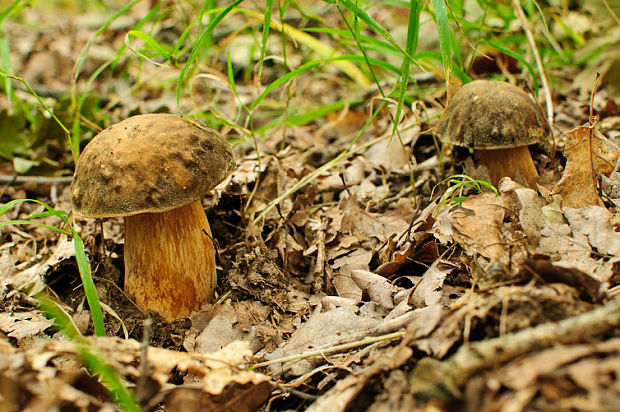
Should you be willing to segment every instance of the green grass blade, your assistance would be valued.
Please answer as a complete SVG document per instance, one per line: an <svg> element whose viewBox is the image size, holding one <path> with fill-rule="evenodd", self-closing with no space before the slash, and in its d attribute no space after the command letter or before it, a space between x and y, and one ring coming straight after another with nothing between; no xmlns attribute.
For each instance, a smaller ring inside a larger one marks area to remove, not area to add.
<svg viewBox="0 0 620 412"><path fill-rule="evenodd" d="M277 87L282 85L292 78L299 75L320 65L340 61L362 61L366 60L362 56L356 55L346 55L344 56L339 56L330 58L314 60L306 63L297 69L290 72L279 78L267 86L259 96L255 100L249 108L251 110L255 109L270 92ZM392 65L378 59L372 58L368 58L369 62L377 65L392 71L395 73L400 74L400 70Z"/></svg>
<svg viewBox="0 0 620 412"><path fill-rule="evenodd" d="M189 24L187 26L181 34L173 51L173 57L177 60L182 50L187 38L196 24L200 22L200 17L198 17Z"/></svg>
<svg viewBox="0 0 620 412"><path fill-rule="evenodd" d="M343 109L346 105L351 106L362 103L363 99L356 99L349 101L338 101L333 103L322 105L315 109L300 114L296 114L298 110L294 108L291 112L286 114L286 126L301 126L309 123L317 119L325 117L328 114ZM283 115L253 131L258 135L263 135L266 131L271 129L282 122Z"/></svg>
<svg viewBox="0 0 620 412"><path fill-rule="evenodd" d="M0 207L0 217L4 214L9 210L15 205L19 203L23 203L27 202L36 203L42 206L49 211L55 211L57 210L43 202L35 199L25 198L15 199L8 202ZM61 212L65 214L68 212ZM67 223L69 222L64 221Z"/></svg>
<svg viewBox="0 0 620 412"><path fill-rule="evenodd" d="M176 100L177 106L180 102L180 96L181 90L189 69L197 58L202 48L210 38L214 29L224 18L228 14L238 5L245 0L236 0L220 12L209 24L196 43L180 73L177 83L176 96Z"/></svg>
<svg viewBox="0 0 620 412"><path fill-rule="evenodd" d="M19 0L15 0L4 12L0 13L0 27L4 22L4 21L11 17L12 15L17 13L23 8L29 6L32 2L32 0L26 1Z"/></svg>
<svg viewBox="0 0 620 412"><path fill-rule="evenodd" d="M68 212L60 210L48 210L48 211L32 214L24 218L26 219L30 219L46 217L53 216L61 218L65 218L68 216Z"/></svg>
<svg viewBox="0 0 620 412"><path fill-rule="evenodd" d="M83 337L70 315L65 312L51 297L44 293L40 293L34 296L37 300L37 307L45 314L47 318L51 318L58 329L62 330L67 337L72 340Z"/></svg>
<svg viewBox="0 0 620 412"><path fill-rule="evenodd" d="M387 29L382 26L376 21L365 11L359 7L350 0L327 0L327 2L341 5L353 12L356 16L370 27L377 33L383 37L386 41L397 49L403 54L415 62L415 59L404 50L393 38Z"/></svg>
<svg viewBox="0 0 620 412"><path fill-rule="evenodd" d="M106 363L103 358L82 335L68 314L58 306L58 304L45 294L40 294L36 296L38 303L38 307L47 317L52 319L56 327L61 330L68 337L78 345L80 355L84 364L89 371L102 379L103 384L110 393L117 404L125 411L140 412L141 408L131 392L123 383L117 371Z"/></svg>
<svg viewBox="0 0 620 412"><path fill-rule="evenodd" d="M228 53L227 54L227 74L230 87L233 94L241 104L237 91L236 87L236 83L234 77L234 72L233 70L231 57L230 52Z"/></svg>
<svg viewBox="0 0 620 412"><path fill-rule="evenodd" d="M112 23L117 19L123 15L128 11L136 4L143 0L133 0L128 4L123 7L118 11L100 27L97 31L89 40L80 53L75 64L73 72L73 78L74 88L77 88L77 80L82 67L86 59L91 48L98 37L105 32Z"/></svg>
<svg viewBox="0 0 620 412"><path fill-rule="evenodd" d="M0 69L5 72L11 74L12 70L10 55L10 49L7 35L0 26ZM4 77L3 88L6 95L11 106L16 100L11 79Z"/></svg>
<svg viewBox="0 0 620 412"><path fill-rule="evenodd" d="M71 134L67 128L54 113L53 111L42 99L23 78L11 75L3 71L0 71L0 76L18 81L22 83L41 105L44 109L55 121L61 128L66 134L71 143Z"/></svg>
<svg viewBox="0 0 620 412"><path fill-rule="evenodd" d="M82 239L74 230L73 233L73 241L75 253L75 257L77 262L79 271L87 301L90 309L96 335L99 336L104 336L106 335L102 312L97 293L92 277L90 266L87 260Z"/></svg>
<svg viewBox="0 0 620 412"><path fill-rule="evenodd" d="M445 3L446 0L431 0L434 12L435 23L438 31L439 40L442 59L442 63L446 81L448 83L450 74L452 54L451 35L450 27L447 15L447 9Z"/></svg>
<svg viewBox="0 0 620 412"><path fill-rule="evenodd" d="M367 50L372 50L384 55L390 55L402 57L403 55L396 47L383 40L360 33L358 37ZM345 38L351 37L351 32L348 30L332 28L316 27L303 28L303 33L324 33L334 37Z"/></svg>
<svg viewBox="0 0 620 412"><path fill-rule="evenodd" d="M143 27L145 23L152 21L154 17L159 11L163 2L157 2L149 11L146 15L137 22L132 28L134 30L139 30ZM124 53L127 47L127 46L124 42L119 48L115 56L110 65L112 71L114 71L117 65ZM191 27L191 26L185 29L188 31ZM85 89L88 90L88 88Z"/></svg>
<svg viewBox="0 0 620 412"><path fill-rule="evenodd" d="M273 0L266 0L265 5L265 9L263 26L260 53L258 72L258 78L259 84L261 78L263 63L266 49L267 41L270 29L272 12L273 12Z"/></svg>
<svg viewBox="0 0 620 412"><path fill-rule="evenodd" d="M408 20L408 24L406 46L406 50L408 54L414 56L416 51L419 33L419 29L421 5L419 0L411 0L409 7L410 11ZM407 89L410 69L410 60L406 58L403 61L401 69L401 77L399 94L394 123L392 131L392 136L396 133L404 102Z"/></svg>
<svg viewBox="0 0 620 412"><path fill-rule="evenodd" d="M159 56L163 58L167 61L172 62L173 60L171 55L153 38L148 34L138 30L130 30L126 35L129 43L132 37L136 37L143 41L147 45L153 49Z"/></svg>
<svg viewBox="0 0 620 412"><path fill-rule="evenodd" d="M353 37L356 43L358 49L362 55L365 63L368 68L379 91L382 97L386 97L383 91L380 83L371 64L369 62L369 58L364 48L359 39L360 35L359 24L359 20L355 14L354 19L354 27L351 27L344 14L341 8L338 5L338 9L341 15L342 20L344 21Z"/></svg>
<svg viewBox="0 0 620 412"><path fill-rule="evenodd" d="M70 232L58 228L35 221L20 219L0 222L0 226L15 224L31 224L41 226L59 233L73 236L73 241L76 261L78 265L78 269L81 277L86 297L90 308L96 335L99 336L105 336L105 329L102 312L97 293L93 282L89 264L85 253L82 239L72 228ZM45 207L48 211L32 215L49 216L57 216L66 224L70 227L67 217L67 212L57 210L43 202L33 199L15 199L0 207L0 217L18 203L29 202L36 203Z"/></svg>
<svg viewBox="0 0 620 412"><path fill-rule="evenodd" d="M102 356L97 353L92 346L83 341L80 346L80 355L87 368L92 371L102 379L104 385L110 392L118 405L124 410L130 412L139 412L143 410L135 399L132 393L123 384L115 369L103 361Z"/></svg>
<svg viewBox="0 0 620 412"><path fill-rule="evenodd" d="M49 225L34 221L17 219L19 220L14 220L4 221L0 222L0 226L15 225L27 224L32 225L40 226L45 228L56 232L61 234L70 235L70 233L59 228Z"/></svg>
<svg viewBox="0 0 620 412"><path fill-rule="evenodd" d="M257 97L250 107L250 111L251 110L255 109L270 92L277 87L284 84L291 79L296 76L300 74L310 70L324 63L325 61L331 59L326 59L324 60L312 61L307 63L303 65L297 69L287 73L276 80L267 86L263 92Z"/></svg>
<svg viewBox="0 0 620 412"><path fill-rule="evenodd" d="M114 21L123 15L141 0L133 0L114 14L111 18L106 21L88 41L81 51L74 66L72 79L73 83L72 105L73 115L72 133L69 133L73 158L76 163L80 153L80 143L81 139L80 118L81 108L78 90L78 78L84 63L92 46L100 35L105 32Z"/></svg>

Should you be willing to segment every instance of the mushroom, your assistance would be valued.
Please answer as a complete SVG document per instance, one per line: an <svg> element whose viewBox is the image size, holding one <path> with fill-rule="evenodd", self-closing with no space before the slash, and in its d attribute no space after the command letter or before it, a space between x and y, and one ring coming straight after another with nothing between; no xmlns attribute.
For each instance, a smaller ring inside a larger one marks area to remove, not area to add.
<svg viewBox="0 0 620 412"><path fill-rule="evenodd" d="M437 129L436 133L442 142L461 147L474 148L474 155L480 164L487 167L491 181L496 186L502 177L517 179L520 175L531 186L535 185L538 174L530 154L528 146L540 142L542 138L550 133L548 124L542 109L532 98L521 89L505 82L477 80L463 86L450 100L443 119Z"/></svg>
<svg viewBox="0 0 620 412"><path fill-rule="evenodd" d="M186 316L213 297L216 285L215 253L209 224L200 199L227 176L236 161L229 143L219 133L171 114L145 114L131 117L102 131L90 141L79 158L71 188L73 209L76 214L91 218L124 217L125 229L125 290L143 311L154 310L168 321Z"/></svg>

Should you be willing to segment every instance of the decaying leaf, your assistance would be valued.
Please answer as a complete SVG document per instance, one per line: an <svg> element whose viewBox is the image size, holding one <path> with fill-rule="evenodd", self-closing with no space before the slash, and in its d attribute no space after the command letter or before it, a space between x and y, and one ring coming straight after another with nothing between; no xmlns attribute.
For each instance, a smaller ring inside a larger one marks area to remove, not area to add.
<svg viewBox="0 0 620 412"><path fill-rule="evenodd" d="M399 289L381 276L365 270L356 269L352 271L351 275L353 280L360 289L369 296L372 301L387 309L392 309L394 305L392 297Z"/></svg>
<svg viewBox="0 0 620 412"><path fill-rule="evenodd" d="M4 282L16 289L22 290L30 295L34 295L42 291L45 287L45 281L44 276L48 271L63 261L73 258L75 254L72 240L68 236L62 235L59 239L56 246L52 251L52 253L45 261L40 261L24 269L10 272L5 277Z"/></svg>
<svg viewBox="0 0 620 412"><path fill-rule="evenodd" d="M593 205L604 206L598 194L598 180L601 175L609 175L613 170L620 153L618 147L606 138L596 124L577 127L568 133L564 153L567 160L566 167L561 179L554 189L554 194L562 195L564 207L580 208Z"/></svg>
<svg viewBox="0 0 620 412"><path fill-rule="evenodd" d="M271 391L271 385L267 376L246 369L245 364L252 355L246 343L234 342L220 350L209 354L193 354L158 348L148 348L147 357L150 367L149 380L155 384L152 395L145 398L144 410L150 410L162 402L173 407L180 404L192 410L252 411L268 397ZM112 404L101 385L81 385L79 380L90 379L81 369L80 346L74 342L54 341L39 347L10 354L0 354L0 378L3 383L0 387L0 405L3 410L41 410L43 404L51 411L63 404L90 406L98 410L105 403ZM140 345L138 341L104 337L89 339L90 344L103 360L113 367L126 382L139 382L140 374L145 369L136 367L140 362ZM174 384L178 373L197 383Z"/></svg>
<svg viewBox="0 0 620 412"><path fill-rule="evenodd" d="M37 334L52 326L52 322L44 317L41 312L32 310L34 311L6 313L8 312L0 313L0 330L5 333L10 337L16 338L18 341L25 337L29 337Z"/></svg>
<svg viewBox="0 0 620 412"><path fill-rule="evenodd" d="M424 274L420 282L415 287L407 302L415 307L423 307L439 303L441 297L443 293L443 286L446 275L455 269L454 267L438 258Z"/></svg>
<svg viewBox="0 0 620 412"><path fill-rule="evenodd" d="M607 210L598 206L593 206L578 209L564 208L564 212L569 224L555 225L547 225L543 228L539 244L534 252L550 257L557 266L577 269L591 275L600 282L605 282L614 274L614 268L620 260L620 249L618 245L620 234L616 232L612 224L612 216Z"/></svg>
<svg viewBox="0 0 620 412"><path fill-rule="evenodd" d="M507 259L507 250L506 245L510 242L511 237L504 222L505 216L511 212L511 203L508 197L485 193L480 195L472 196L462 203L443 209L438 216L433 229L435 236L443 242L452 240L462 246L468 255L481 255L492 261Z"/></svg>
<svg viewBox="0 0 620 412"><path fill-rule="evenodd" d="M299 327L292 335L290 339L266 357L269 361L287 356L303 353L318 347L327 347L339 344L344 335L370 329L378 325L379 319L359 315L356 306L343 306L324 312L315 313L310 319ZM316 359L303 359L291 365L286 365L286 371L297 377L311 370ZM282 366L275 366L274 372L282 373Z"/></svg>
<svg viewBox="0 0 620 412"><path fill-rule="evenodd" d="M620 371L620 340L616 338L603 342L567 345L561 345L526 356L490 373L487 378L498 383L491 389L479 394L482 404L479 409L485 409L484 405L508 405L520 403L523 410L531 409L533 405L553 405L558 396L562 396L562 405L571 406L575 409L583 409L580 405L588 405L589 410L616 410L620 405L619 398L620 392L614 378ZM478 391L471 387L472 391Z"/></svg>

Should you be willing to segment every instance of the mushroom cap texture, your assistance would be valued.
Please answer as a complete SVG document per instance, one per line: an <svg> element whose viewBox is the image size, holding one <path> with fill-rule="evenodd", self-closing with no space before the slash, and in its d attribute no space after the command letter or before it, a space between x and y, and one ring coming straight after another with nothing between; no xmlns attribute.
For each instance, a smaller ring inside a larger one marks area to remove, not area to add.
<svg viewBox="0 0 620 412"><path fill-rule="evenodd" d="M529 145L537 143L550 133L543 109L533 99L521 89L506 82L477 80L467 84L454 94L448 105L443 119L435 132L443 142L457 146L485 150L510 148Z"/></svg>
<svg viewBox="0 0 620 412"><path fill-rule="evenodd" d="M235 164L235 158L231 147L223 136L211 129L193 124L177 115L167 114L144 114L131 117L104 130L94 137L83 150L77 164L71 189L73 210L78 214L88 217L97 218L163 212L183 206L200 199L227 176Z"/></svg>

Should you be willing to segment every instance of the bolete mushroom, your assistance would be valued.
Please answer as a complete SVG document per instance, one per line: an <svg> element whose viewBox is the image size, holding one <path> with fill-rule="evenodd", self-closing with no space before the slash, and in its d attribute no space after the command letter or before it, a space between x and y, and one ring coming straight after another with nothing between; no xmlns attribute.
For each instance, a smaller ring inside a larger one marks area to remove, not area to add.
<svg viewBox="0 0 620 412"><path fill-rule="evenodd" d="M125 225L125 290L142 310L153 310L169 321L186 316L213 297L216 285L215 255L209 224L200 200L229 174L235 162L235 157L229 144L220 134L206 127L191 123L178 115L166 114L145 114L131 117L104 130L94 137L84 149L77 164L71 189L73 210L76 214L92 218L123 216Z"/></svg>
<svg viewBox="0 0 620 412"><path fill-rule="evenodd" d="M515 179L521 176L531 187L535 184L538 174L530 153L528 146L539 142L549 134L549 127L542 109L533 98L517 87L505 82L477 80L467 84L454 94L446 109L444 117L437 129L436 133L442 142L456 146L474 149L474 155L479 163L487 167L492 184L497 185L501 178L508 177Z"/></svg>

